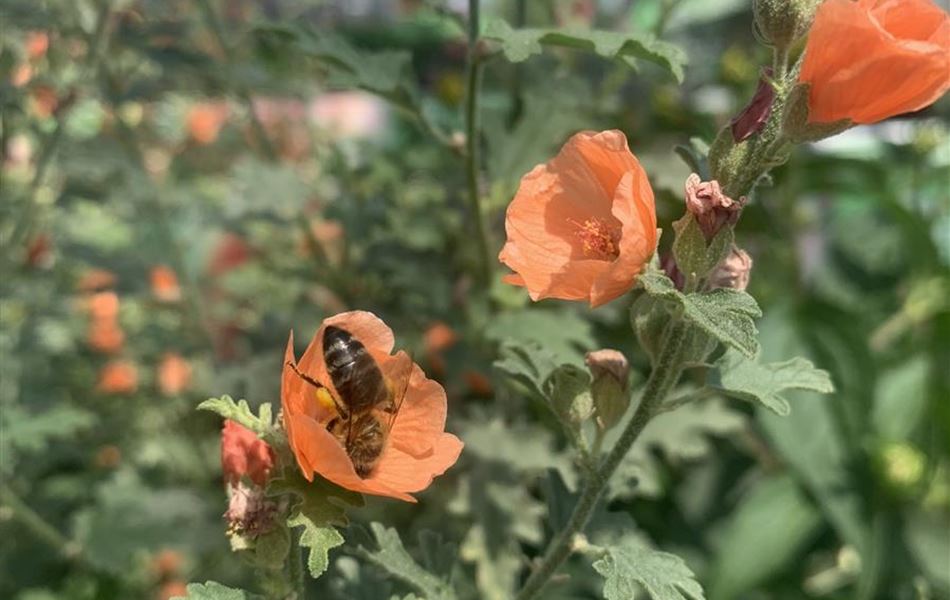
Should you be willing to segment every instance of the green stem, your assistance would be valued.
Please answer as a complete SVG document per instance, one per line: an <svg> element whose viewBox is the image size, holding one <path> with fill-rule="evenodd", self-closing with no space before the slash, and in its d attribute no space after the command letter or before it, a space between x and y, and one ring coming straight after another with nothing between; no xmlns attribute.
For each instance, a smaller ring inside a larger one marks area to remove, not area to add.
<svg viewBox="0 0 950 600"><path fill-rule="evenodd" d="M252 128L260 146L262 154L272 161L278 160L278 153L269 138L254 108L250 93L246 87L234 83L233 79L234 57L230 47L227 43L222 24L209 0L196 0L207 26L211 31L213 36L226 63L228 71L228 77L236 93L248 112Z"/></svg>
<svg viewBox="0 0 950 600"><path fill-rule="evenodd" d="M467 67L467 82L465 108L466 142L465 167L470 208L476 229L481 265L481 280L486 287L490 284L492 267L491 269L490 245L481 206L478 181L479 163L479 122L478 99L482 70L482 66L478 53L480 0L469 0L468 44Z"/></svg>
<svg viewBox="0 0 950 600"><path fill-rule="evenodd" d="M0 502L10 509L14 518L16 519L34 534L37 538L45 543L68 559L77 559L81 556L79 544L68 539L26 503L5 484L0 489Z"/></svg>
<svg viewBox="0 0 950 600"><path fill-rule="evenodd" d="M585 528L610 479L648 423L656 414L664 399L680 377L682 371L683 345L687 328L686 324L679 320L674 320L667 327L657 364L646 383L642 398L633 416L618 440L600 466L585 482L585 486L566 527L551 541L539 565L529 577L515 600L529 600L537 596L545 585L571 553L574 538Z"/></svg>
<svg viewBox="0 0 950 600"><path fill-rule="evenodd" d="M306 585L303 562L303 553L302 548L299 542L300 535L296 532L292 530L291 539L291 547L288 556L290 582L296 594L296 600L304 600L305 596Z"/></svg>

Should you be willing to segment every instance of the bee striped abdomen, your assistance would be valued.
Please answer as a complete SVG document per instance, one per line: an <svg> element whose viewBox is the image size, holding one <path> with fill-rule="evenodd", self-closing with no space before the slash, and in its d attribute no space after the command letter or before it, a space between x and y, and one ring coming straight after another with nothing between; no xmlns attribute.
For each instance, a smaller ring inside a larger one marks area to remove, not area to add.
<svg viewBox="0 0 950 600"><path fill-rule="evenodd" d="M362 343L355 339L348 331L332 326L327 326L324 332L323 345L324 356L328 373L341 401L351 413L359 414L370 410L388 401L389 392L384 377L376 362Z"/></svg>

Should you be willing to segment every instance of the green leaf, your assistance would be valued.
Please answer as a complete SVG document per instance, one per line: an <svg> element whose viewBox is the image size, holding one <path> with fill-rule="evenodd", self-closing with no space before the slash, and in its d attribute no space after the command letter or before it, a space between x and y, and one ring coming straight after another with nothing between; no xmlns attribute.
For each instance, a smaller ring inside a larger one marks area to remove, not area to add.
<svg viewBox="0 0 950 600"><path fill-rule="evenodd" d="M682 316L707 334L753 359L759 351L759 344L756 338L757 332L753 319L761 317L762 313L754 299L748 294L742 291L731 289L720 289L684 295L676 289L672 281L659 269L651 268L638 278L638 285L653 297L674 301L682 308Z"/></svg>
<svg viewBox="0 0 950 600"><path fill-rule="evenodd" d="M637 591L642 589L654 600L704 600L703 591L692 572L681 558L669 553L653 550L645 546L632 543L628 543L622 546L610 546L606 548L606 554L592 565L605 579L603 591L606 600L630 600L637 597Z"/></svg>
<svg viewBox="0 0 950 600"><path fill-rule="evenodd" d="M499 352L500 358L493 363L494 368L525 385L540 399L546 399L545 382L556 368L553 355L536 342L519 342L510 340L502 343Z"/></svg>
<svg viewBox="0 0 950 600"><path fill-rule="evenodd" d="M405 549L395 529L387 528L380 524L373 522L370 526L378 546L376 550L361 549L361 555L387 572L392 576L401 580L414 588L429 600L453 600L457 597L449 583L424 569L413 559Z"/></svg>
<svg viewBox="0 0 950 600"><path fill-rule="evenodd" d="M93 426L97 420L94 414L85 410L62 404L32 413L14 404L4 406L0 413L0 427L3 431L3 445L18 450L33 452L45 449L50 441L71 437Z"/></svg>
<svg viewBox="0 0 950 600"><path fill-rule="evenodd" d="M298 499L296 504L292 507L288 525L292 527L303 527L300 540L301 545L308 548L308 568L312 577L318 578L325 572L329 564L328 553L331 549L342 544L345 540L335 527L347 525L346 505L362 506L363 500L360 494L341 488L318 476L311 482L307 482L293 465L284 469L280 476L271 481L267 490L269 495L293 493Z"/></svg>
<svg viewBox="0 0 950 600"><path fill-rule="evenodd" d="M928 377L931 368L930 363L924 356L918 355L904 363L882 373L877 383L872 414L872 422L877 433L885 439L897 441L908 439L918 427L926 415L929 396L927 392Z"/></svg>
<svg viewBox="0 0 950 600"><path fill-rule="evenodd" d="M211 398L199 404L197 409L214 412L226 419L232 420L262 436L270 434L273 426L272 419L272 411L269 403L262 404L259 408L259 415L255 415L245 400L240 400L236 403L229 395L224 395L218 398Z"/></svg>
<svg viewBox="0 0 950 600"><path fill-rule="evenodd" d="M331 86L345 88L359 87L384 96L394 96L406 90L401 89L408 80L405 76L409 66L411 57L410 53L401 51L368 52L356 49L343 38L329 31L316 31L305 27L290 25L269 25L257 29L255 33L270 43L291 44L298 54L315 59L330 69Z"/></svg>
<svg viewBox="0 0 950 600"><path fill-rule="evenodd" d="M759 482L743 499L725 524L722 534L716 544L716 561L713 566L709 586L711 599L726 600L740 597L774 575L786 572L784 567L801 556L802 548L820 532L823 522L821 515L800 488L791 475L786 474Z"/></svg>
<svg viewBox="0 0 950 600"><path fill-rule="evenodd" d="M510 62L521 62L542 51L542 45L564 47L592 51L605 58L618 59L633 67L636 59L643 59L654 63L671 73L679 83L683 80L683 68L686 62L686 55L679 47L656 39L652 34L575 29L535 28L514 29L505 21L499 19L490 21L482 36L500 42L502 51Z"/></svg>
<svg viewBox="0 0 950 600"><path fill-rule="evenodd" d="M318 525L301 513L300 513L288 520L288 525L292 527L302 526L304 528L299 541L300 545L309 549L307 561L308 570L312 578L318 578L329 568L329 559L328 554L330 550L343 544L345 538L331 525Z"/></svg>
<svg viewBox="0 0 950 600"><path fill-rule="evenodd" d="M267 533L259 536L253 540L253 547L248 552L253 563L262 567L272 569L277 569L282 567L288 555L290 547L290 537L288 529L282 524Z"/></svg>
<svg viewBox="0 0 950 600"><path fill-rule="evenodd" d="M238 589L227 587L215 582L209 581L203 584L192 583L186 586L187 596L181 597L182 596L174 597L173 600L258 600L260 596Z"/></svg>
<svg viewBox="0 0 950 600"><path fill-rule="evenodd" d="M734 350L728 350L715 364L715 369L709 373L707 384L733 397L751 402L759 402L777 414L785 416L791 413L788 401L780 394L786 390L807 390L826 394L834 392L834 387L828 372L817 368L808 360L800 357L781 362L762 364L746 358Z"/></svg>
<svg viewBox="0 0 950 600"><path fill-rule="evenodd" d="M501 343L512 339L525 347L532 343L538 344L545 349L545 354L551 357L555 365L570 363L583 364L583 356L586 351L596 346L591 324L576 311L568 309L552 310L526 309L497 315L484 330L485 338Z"/></svg>
<svg viewBox="0 0 950 600"><path fill-rule="evenodd" d="M691 214L687 214L672 224L676 233L673 245L673 251L677 266L689 281L696 281L706 276L717 266L730 250L734 239L733 230L728 227L723 227L711 241L707 244L705 237L695 217Z"/></svg>

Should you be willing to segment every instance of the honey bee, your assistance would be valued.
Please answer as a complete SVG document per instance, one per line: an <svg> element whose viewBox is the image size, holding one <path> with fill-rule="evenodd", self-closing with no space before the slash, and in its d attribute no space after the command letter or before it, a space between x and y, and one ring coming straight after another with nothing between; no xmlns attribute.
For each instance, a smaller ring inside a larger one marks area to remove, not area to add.
<svg viewBox="0 0 950 600"><path fill-rule="evenodd" d="M297 369L295 364L288 362L297 375L316 388L318 394L326 394L332 401L337 414L327 422L326 428L341 443L352 462L357 475L362 478L368 477L376 466L405 395L413 363L406 354L399 354L385 373L363 344L349 332L341 328L330 325L324 329L323 352L328 374L337 394Z"/></svg>

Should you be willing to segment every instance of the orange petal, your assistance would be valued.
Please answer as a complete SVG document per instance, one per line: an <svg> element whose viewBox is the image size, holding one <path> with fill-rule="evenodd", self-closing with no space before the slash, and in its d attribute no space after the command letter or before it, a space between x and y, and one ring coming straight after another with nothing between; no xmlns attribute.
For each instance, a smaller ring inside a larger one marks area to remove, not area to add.
<svg viewBox="0 0 950 600"><path fill-rule="evenodd" d="M405 399L395 417L390 434L390 443L411 456L420 457L430 452L434 444L444 430L447 408L447 401L444 389L436 382L425 377L421 368L414 366Z"/></svg>
<svg viewBox="0 0 950 600"><path fill-rule="evenodd" d="M421 458L416 458L392 445L387 446L371 479L386 486L406 492L416 492L426 489L435 477L443 473L456 462L464 445L455 435L443 433L436 439L431 454Z"/></svg>

